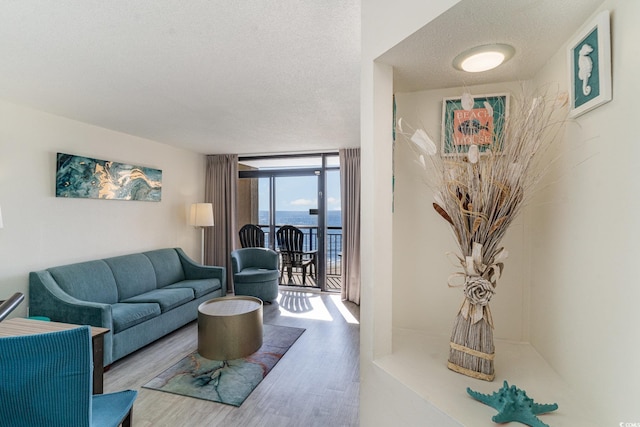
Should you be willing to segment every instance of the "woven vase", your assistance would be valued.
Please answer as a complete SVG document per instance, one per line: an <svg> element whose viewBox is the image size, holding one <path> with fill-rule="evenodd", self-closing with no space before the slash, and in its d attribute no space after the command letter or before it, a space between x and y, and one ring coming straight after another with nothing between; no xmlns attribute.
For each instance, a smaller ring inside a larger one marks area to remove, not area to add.
<svg viewBox="0 0 640 427"><path fill-rule="evenodd" d="M494 371L494 357L495 351L493 337L493 327L485 317L474 323L470 316L465 317L462 312L459 312L456 318L450 340L450 350L448 362L448 368L454 371L470 377L487 381L493 381L495 376Z"/></svg>

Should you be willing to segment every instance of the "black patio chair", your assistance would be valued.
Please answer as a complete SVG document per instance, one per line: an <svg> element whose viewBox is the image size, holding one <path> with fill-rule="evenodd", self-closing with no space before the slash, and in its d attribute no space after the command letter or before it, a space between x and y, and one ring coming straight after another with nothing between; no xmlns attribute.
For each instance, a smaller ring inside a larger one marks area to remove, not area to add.
<svg viewBox="0 0 640 427"><path fill-rule="evenodd" d="M245 224L239 231L239 235L240 241L242 248L253 247L265 247L265 236L264 232L261 228L256 225L252 224Z"/></svg>
<svg viewBox="0 0 640 427"><path fill-rule="evenodd" d="M308 268L309 275L313 277L316 266L316 251L304 251L303 247L304 235L300 229L291 225L284 225L277 230L276 237L278 245L278 250L282 258L281 267L280 282L282 282L285 268L287 269L288 279L291 282L293 268L300 268L302 271L302 283L306 285L306 273Z"/></svg>

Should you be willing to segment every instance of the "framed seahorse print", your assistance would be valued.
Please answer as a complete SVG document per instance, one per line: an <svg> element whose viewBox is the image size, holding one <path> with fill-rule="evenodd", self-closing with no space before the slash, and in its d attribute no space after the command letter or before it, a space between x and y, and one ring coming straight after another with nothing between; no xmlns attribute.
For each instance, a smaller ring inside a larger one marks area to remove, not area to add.
<svg viewBox="0 0 640 427"><path fill-rule="evenodd" d="M568 64L570 76L570 84L569 88L570 100L569 117L577 117L607 102L612 99L611 63L610 24L610 12L606 10L598 14L594 20L580 30L568 44Z"/></svg>

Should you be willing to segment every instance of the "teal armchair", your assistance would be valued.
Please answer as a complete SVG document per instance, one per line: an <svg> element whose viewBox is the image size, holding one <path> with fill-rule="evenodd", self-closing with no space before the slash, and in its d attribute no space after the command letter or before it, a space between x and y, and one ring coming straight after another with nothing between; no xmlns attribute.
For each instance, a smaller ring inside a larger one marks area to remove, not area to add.
<svg viewBox="0 0 640 427"><path fill-rule="evenodd" d="M266 248L243 248L231 252L232 269L235 295L244 295L253 296L259 298L265 302L269 303L277 298L278 294L279 275L278 266L278 254L273 250Z"/></svg>
<svg viewBox="0 0 640 427"><path fill-rule="evenodd" d="M70 330L41 334L0 338L0 424L5 427L104 427L131 426L131 411L138 392L131 390L99 395L92 395L92 358L90 329L87 325Z"/></svg>

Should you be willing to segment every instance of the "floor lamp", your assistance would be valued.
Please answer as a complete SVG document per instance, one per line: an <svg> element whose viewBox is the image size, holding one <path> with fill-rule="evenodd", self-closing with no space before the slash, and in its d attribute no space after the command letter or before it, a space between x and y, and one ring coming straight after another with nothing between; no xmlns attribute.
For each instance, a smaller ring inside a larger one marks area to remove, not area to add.
<svg viewBox="0 0 640 427"><path fill-rule="evenodd" d="M205 227L209 227L214 225L212 203L195 203L191 205L190 212L190 219L189 224L197 228L201 228L201 262L204 266L205 261L204 258L204 250L205 242L204 237Z"/></svg>

